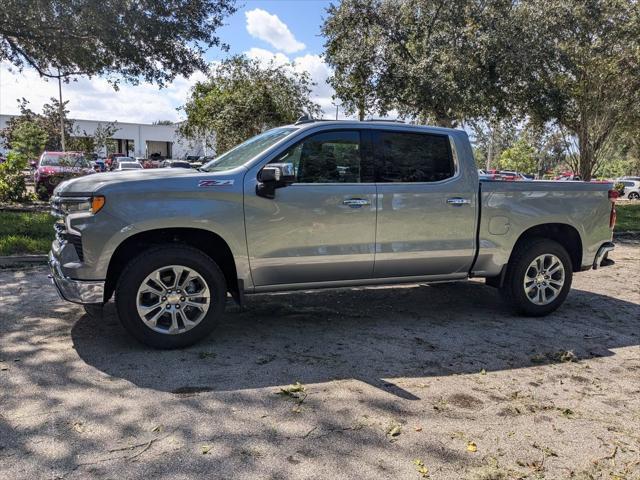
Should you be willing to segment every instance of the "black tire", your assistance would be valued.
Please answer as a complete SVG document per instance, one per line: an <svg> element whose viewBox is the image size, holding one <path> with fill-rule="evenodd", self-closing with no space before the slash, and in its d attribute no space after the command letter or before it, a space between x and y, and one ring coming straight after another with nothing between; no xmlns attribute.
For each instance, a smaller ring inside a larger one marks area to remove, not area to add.
<svg viewBox="0 0 640 480"><path fill-rule="evenodd" d="M571 287L573 271L570 257L563 246L552 240L541 238L536 238L525 241L517 246L510 259L501 292L503 297L516 313L526 316L544 316L556 310L565 300ZM538 257L545 254L551 254L559 259L564 269L564 283L555 299L546 305L539 305L533 302L527 295L524 288L524 279L531 263Z"/></svg>
<svg viewBox="0 0 640 480"><path fill-rule="evenodd" d="M640 199L640 194L639 194L635 192L631 192L628 196L629 199L631 200L635 200Z"/></svg>
<svg viewBox="0 0 640 480"><path fill-rule="evenodd" d="M220 269L214 261L200 250L187 246L163 245L151 249L141 254L130 261L120 276L115 291L115 302L119 318L125 329L135 338L143 344L159 349L169 349L182 348L193 344L203 339L211 333L217 322L224 312L227 288L224 276ZM207 283L210 294L210 305L206 314L196 326L189 330L176 334L161 333L151 329L143 322L138 313L136 305L138 289L146 277L155 270L170 265L182 265L195 270Z"/></svg>

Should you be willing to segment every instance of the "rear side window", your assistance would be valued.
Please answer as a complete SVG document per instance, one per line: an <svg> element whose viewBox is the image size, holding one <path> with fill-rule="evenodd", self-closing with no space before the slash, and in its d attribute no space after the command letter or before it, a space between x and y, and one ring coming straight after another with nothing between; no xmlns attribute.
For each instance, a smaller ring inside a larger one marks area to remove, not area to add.
<svg viewBox="0 0 640 480"><path fill-rule="evenodd" d="M376 181L381 183L398 182L436 182L452 177L455 173L455 168L448 136L440 135L404 132L379 131L378 136L379 152L377 166Z"/></svg>

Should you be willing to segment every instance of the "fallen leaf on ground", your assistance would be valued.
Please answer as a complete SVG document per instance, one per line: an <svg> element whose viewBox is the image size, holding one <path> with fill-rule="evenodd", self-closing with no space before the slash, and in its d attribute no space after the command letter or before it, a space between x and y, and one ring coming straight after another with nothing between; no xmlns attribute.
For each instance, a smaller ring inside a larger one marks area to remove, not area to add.
<svg viewBox="0 0 640 480"><path fill-rule="evenodd" d="M280 389L276 394L282 395L297 399L300 398L299 393L305 393L305 386L299 382L295 382L295 383L286 387Z"/></svg>
<svg viewBox="0 0 640 480"><path fill-rule="evenodd" d="M475 442L470 441L468 442L467 443L467 451L472 452L472 453L477 452L477 446Z"/></svg>
<svg viewBox="0 0 640 480"><path fill-rule="evenodd" d="M154 427L153 427L151 431L154 432L161 432L163 427L162 425L158 425Z"/></svg>
<svg viewBox="0 0 640 480"><path fill-rule="evenodd" d="M486 369L482 368L484 369L481 369L480 374L481 375L485 375L487 374Z"/></svg>
<svg viewBox="0 0 640 480"><path fill-rule="evenodd" d="M400 435L401 431L401 427L398 425L392 425L387 431L387 435L388 435L392 437L396 437Z"/></svg>
<svg viewBox="0 0 640 480"><path fill-rule="evenodd" d="M85 431L85 427L82 421L77 421L73 423L73 429L80 433L82 433Z"/></svg>
<svg viewBox="0 0 640 480"><path fill-rule="evenodd" d="M417 472L423 477L421 478L427 478L429 474L428 468L426 467L421 459L415 459L413 462L416 467Z"/></svg>
<svg viewBox="0 0 640 480"><path fill-rule="evenodd" d="M422 431L422 427L415 427L415 431L417 432L421 432Z"/></svg>
<svg viewBox="0 0 640 480"><path fill-rule="evenodd" d="M207 454L212 450L213 446L209 445L203 445L202 444L201 449L202 454Z"/></svg>
<svg viewBox="0 0 640 480"><path fill-rule="evenodd" d="M216 353L212 352L201 351L198 355L200 359L214 358L218 355Z"/></svg>

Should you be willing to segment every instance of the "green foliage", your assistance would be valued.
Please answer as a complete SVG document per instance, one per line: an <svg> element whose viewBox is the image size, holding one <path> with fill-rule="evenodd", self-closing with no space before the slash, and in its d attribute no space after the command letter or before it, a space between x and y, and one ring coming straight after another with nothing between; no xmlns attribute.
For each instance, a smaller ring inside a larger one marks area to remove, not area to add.
<svg viewBox="0 0 640 480"><path fill-rule="evenodd" d="M26 65L35 68L42 76L51 77L79 75L111 75L111 81L115 84L123 79L135 83L141 80L165 84L179 75L188 76L197 70L207 70L207 64L202 53L214 46L226 47L216 34L226 17L235 12L234 0L111 0L107 2L66 0L33 1L15 0L3 0L0 10L0 60L7 60L20 68Z"/></svg>
<svg viewBox="0 0 640 480"><path fill-rule="evenodd" d="M13 132L12 152L27 161L35 159L40 155L44 148L48 139L47 131L35 121L23 121L17 125Z"/></svg>
<svg viewBox="0 0 640 480"><path fill-rule="evenodd" d="M39 212L0 212L0 255L27 254L42 254L47 252L50 248L54 235L53 224L56 219L47 213Z"/></svg>
<svg viewBox="0 0 640 480"><path fill-rule="evenodd" d="M97 125L92 135L88 134L85 130L81 131L78 129L71 138L67 139L67 150L83 152L87 156L89 156L104 148L107 148L112 136L119 130L115 122L103 124L101 123Z"/></svg>
<svg viewBox="0 0 640 480"><path fill-rule="evenodd" d="M7 126L0 133L0 139L6 148L10 149L14 148L13 143L15 130L23 123L35 123L46 132L47 139L43 150L56 151L60 151L62 147L61 142L59 101L55 98L51 98L51 103L44 105L41 115L36 113L30 109L28 101L23 98L19 102L20 115L13 117L7 122ZM73 122L67 118L68 112L66 106L68 102L63 102L63 106L62 110L65 135L66 139L70 138L73 128Z"/></svg>
<svg viewBox="0 0 640 480"><path fill-rule="evenodd" d="M320 107L309 99L312 83L307 73L297 73L287 66L279 66L272 63L266 66L261 65L259 61L242 56L234 56L227 59L217 66L207 81L197 83L193 89L190 98L184 108L188 119L181 125L180 130L185 137L193 139L206 137L214 131L216 136L216 152L220 154L247 139L270 128L293 122L301 115L305 113L316 115L320 113Z"/></svg>
<svg viewBox="0 0 640 480"><path fill-rule="evenodd" d="M638 119L640 115L640 19L637 2L624 0L529 0L519 4L513 20L520 25L521 34L514 46L522 54L521 69L514 79L522 86L514 94L517 103L538 121L554 121L571 140L573 153L567 159L571 169L580 174L583 179L589 180L609 158L616 130Z"/></svg>
<svg viewBox="0 0 640 480"><path fill-rule="evenodd" d="M327 80L335 91L335 96L341 100L343 109L348 116L357 113L360 120L364 120L366 115L380 109L377 104L380 97L377 88L382 62L379 45L382 35L380 28L382 23L379 17L381 2L377 0L351 0L341 2L338 6L330 5L327 10L327 17L322 27L322 34L326 38L325 49L325 58L333 69L333 75Z"/></svg>
<svg viewBox="0 0 640 480"><path fill-rule="evenodd" d="M336 94L349 110L370 111L377 110L381 115L395 108L401 115L444 126L456 126L466 119L494 115L500 117L508 113L511 99L509 79L522 61L511 47L516 32L511 21L511 2L500 0L476 0L343 0L338 7L329 7L322 33L327 37L325 57L335 73L330 81L336 90Z"/></svg>
<svg viewBox="0 0 640 480"><path fill-rule="evenodd" d="M12 151L7 156L6 160L0 164L0 202L22 202L29 199L26 190L26 183L23 171L27 168L27 157Z"/></svg>
<svg viewBox="0 0 640 480"><path fill-rule="evenodd" d="M513 144L513 145L502 152L499 159L499 167L503 170L510 170L525 173L536 173L538 169L535 149L524 139L520 139Z"/></svg>

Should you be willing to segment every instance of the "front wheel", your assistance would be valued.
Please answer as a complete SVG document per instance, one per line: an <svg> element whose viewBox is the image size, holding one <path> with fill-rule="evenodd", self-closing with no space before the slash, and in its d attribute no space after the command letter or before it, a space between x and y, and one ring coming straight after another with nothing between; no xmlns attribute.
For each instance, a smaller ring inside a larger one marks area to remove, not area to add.
<svg viewBox="0 0 640 480"><path fill-rule="evenodd" d="M556 310L564 301L571 287L573 270L570 257L562 245L551 240L539 238L530 240L520 244L513 253L509 263L501 292L508 303L516 312L528 316L544 316Z"/></svg>
<svg viewBox="0 0 640 480"><path fill-rule="evenodd" d="M215 262L201 251L188 246L178 246L168 245L153 248L133 259L126 267L117 283L115 300L119 318L127 331L139 341L154 348L166 349L186 347L206 337L213 329L217 321L224 312L226 289L224 276Z"/></svg>
<svg viewBox="0 0 640 480"><path fill-rule="evenodd" d="M631 200L636 200L640 199L640 194L636 192L631 192L630 194L629 192L628 198Z"/></svg>

